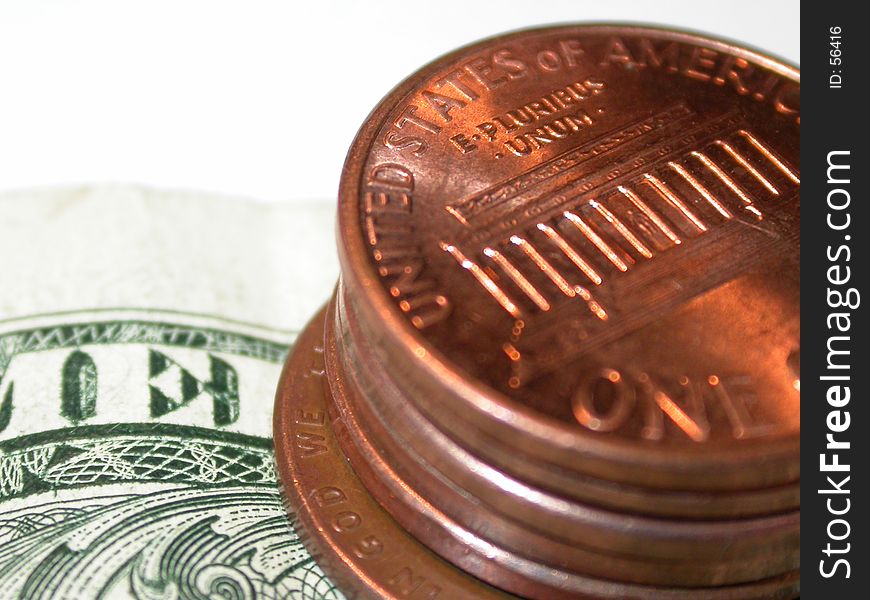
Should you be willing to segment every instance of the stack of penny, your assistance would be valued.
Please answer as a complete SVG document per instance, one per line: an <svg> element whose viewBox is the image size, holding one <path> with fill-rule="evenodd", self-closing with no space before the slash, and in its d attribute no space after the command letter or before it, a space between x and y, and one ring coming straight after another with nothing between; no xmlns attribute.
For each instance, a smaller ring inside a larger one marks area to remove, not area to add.
<svg viewBox="0 0 870 600"><path fill-rule="evenodd" d="M366 121L350 150L341 181L338 223L341 275L334 297L301 336L284 370L276 402L275 441L283 490L309 548L330 576L351 596L381 598L793 599L799 595L800 300L799 295L799 74L795 68L730 44L666 30L595 25L554 27L508 34L461 49L421 69L387 96Z"/></svg>

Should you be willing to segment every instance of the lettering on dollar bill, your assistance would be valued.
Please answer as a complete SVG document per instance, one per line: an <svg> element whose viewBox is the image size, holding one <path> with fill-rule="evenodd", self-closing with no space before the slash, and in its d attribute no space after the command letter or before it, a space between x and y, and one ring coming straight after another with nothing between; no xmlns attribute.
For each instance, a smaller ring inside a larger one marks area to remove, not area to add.
<svg viewBox="0 0 870 600"><path fill-rule="evenodd" d="M62 367L61 386L61 412L63 416L75 423L96 415L97 379L97 368L92 357L84 352L77 350L69 355Z"/></svg>
<svg viewBox="0 0 870 600"><path fill-rule="evenodd" d="M144 383L148 394L147 406L150 417L157 419L171 414L182 408L201 401L211 401L212 424L223 428L238 423L241 409L239 394L239 376L235 366L213 353L226 353L278 362L286 351L286 346L246 336L170 323L135 321L104 321L71 325L41 327L2 334L4 348L0 358L0 434L16 419L26 420L25 414L16 415L15 400L16 392L11 372L15 359L38 352L53 352L70 348L57 372L58 385L52 399L57 403L59 414L72 424L84 423L97 418L103 409L99 406L100 370L115 368L106 354L87 348L97 349L113 344L121 344L125 347L142 346L140 359L146 366ZM213 352L206 353L207 376L196 375L196 370L185 366L172 356L172 350L160 351L150 346L156 342L169 347L195 348Z"/></svg>
<svg viewBox="0 0 870 600"><path fill-rule="evenodd" d="M214 333L203 329L194 339L183 336L194 333L176 325L131 322L123 326L119 323L91 323L60 328L50 327L5 334L11 352L0 366L0 389L5 388L0 405L0 432L7 428L13 417L14 381L5 381L5 374L15 357L34 352L47 352L68 347L102 346L110 343L143 344L159 338L161 330L167 334L166 342L170 345L184 345L185 341L226 352L233 338L229 336L222 340L206 338ZM230 362L208 353L209 377L198 376L171 356L171 352L158 350L145 346L142 359L147 365L148 408L151 418L161 418L193 403L210 399L212 406L212 421L215 426L224 427L238 422L240 411L238 371ZM104 354L77 349L67 355L58 373L59 384L56 398L60 415L74 425L97 417L100 408L98 404L100 368L112 369L110 364L99 365L106 360ZM238 338L239 351L259 355L266 348L246 347L244 338ZM277 349L274 356L280 356L282 350ZM182 336L172 340L173 335Z"/></svg>
<svg viewBox="0 0 870 600"><path fill-rule="evenodd" d="M751 376L743 374L723 376L713 374L702 377L683 375L673 381L646 373L630 373L609 367L585 373L572 398L572 409L577 422L588 429L599 432L615 432L639 420L641 424L640 437L653 441L662 441L672 430L696 442L707 442L715 433L727 431L733 439L745 439L773 433L777 426L754 418L749 408L757 403ZM669 422L673 428L665 427Z"/></svg>
<svg viewBox="0 0 870 600"><path fill-rule="evenodd" d="M364 185L363 194L363 218L367 241L375 261L378 274L386 282L390 296L396 301L401 311L407 315L413 325L419 329L424 329L445 319L452 309L448 297L438 291L436 280L428 277L424 274L425 259L412 223L414 179L412 173L405 167L395 164L380 164L371 169Z"/></svg>
<svg viewBox="0 0 870 600"><path fill-rule="evenodd" d="M218 426L230 425L238 420L240 412L238 373L228 362L213 355L209 355L211 379L207 381L199 379L167 354L153 349L149 349L149 376L150 410L152 417L158 418L178 409L205 395L212 398L214 424Z"/></svg>
<svg viewBox="0 0 870 600"><path fill-rule="evenodd" d="M14 382L10 382L2 396L2 401L0 401L0 433L2 433L8 426L11 420L13 406L14 386Z"/></svg>

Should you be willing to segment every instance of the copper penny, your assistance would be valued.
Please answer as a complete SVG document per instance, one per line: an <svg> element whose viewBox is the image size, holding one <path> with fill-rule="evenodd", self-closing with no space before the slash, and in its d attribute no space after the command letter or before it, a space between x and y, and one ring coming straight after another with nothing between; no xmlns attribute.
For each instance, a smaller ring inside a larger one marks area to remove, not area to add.
<svg viewBox="0 0 870 600"><path fill-rule="evenodd" d="M450 565L409 534L378 503L349 466L336 438L343 426L340 420L330 416L330 393L324 361L324 311L319 312L300 335L282 373L274 413L277 466L283 494L295 524L307 548L348 597L396 600L411 598L470 598L486 600L517 598L496 589ZM475 569L511 587L520 589L523 596L543 600L698 600L786 600L798 596L799 576L795 571L749 584L706 588L670 588L627 584L610 580L582 576L571 582L576 588L540 586L540 582L515 576L513 568L503 569L497 560L510 562L511 554L470 545L461 528L456 527L453 540L441 540L442 549L452 545L466 549L465 567L476 563Z"/></svg>
<svg viewBox="0 0 870 600"><path fill-rule="evenodd" d="M799 72L788 65L727 43L663 29L595 25L553 27L512 33L465 47L430 64L396 87L369 116L352 145L341 178L338 225L341 274L332 303L309 326L285 366L276 401L275 434L279 475L309 545L342 587L368 598L498 597L504 592L530 598L795 598L799 592L800 511Z"/></svg>
<svg viewBox="0 0 870 600"><path fill-rule="evenodd" d="M587 573L649 583L688 583L709 585L757 579L765 574L794 569L798 565L800 520L797 512L752 519L703 521L652 518L594 507L555 496L499 472L454 443L424 418L415 418L413 407L396 402L388 377L377 377L378 366L362 362L358 370L339 367L337 328L344 328L349 335L356 327L339 290L333 315L326 321L326 369L332 374L332 395L347 434L339 439L356 471L366 485L392 513L421 539L438 528L436 523L423 524L416 510L421 498L439 507L451 520L477 532L480 537L521 554L530 552L540 559L551 557L562 567ZM355 356L366 356L374 350L360 338L352 350ZM367 389L365 381L373 381L379 390Z"/></svg>
<svg viewBox="0 0 870 600"><path fill-rule="evenodd" d="M616 482L670 489L715 490L752 489L792 483L799 478L799 291L798 280L799 188L799 76L797 70L744 49L682 33L626 27L553 27L516 33L477 44L435 61L398 86L371 115L351 147L340 188L339 243L343 281L366 336L377 341L377 359L391 366L400 393L463 444L473 447L481 434L506 441L533 460Z"/></svg>
<svg viewBox="0 0 870 600"><path fill-rule="evenodd" d="M678 516L683 519L719 519L789 512L799 506L800 483L775 487L733 492L684 492L638 488L590 478L573 473L549 471L540 475L541 466L516 454L510 444L493 440L485 442L496 456L488 464L481 461L432 424L394 389L390 366L371 359L375 353L366 338L360 334L358 322L348 302L343 300L346 291L343 286L339 289L335 319L339 330L335 340L344 359L336 358L335 377L352 379L348 389L350 398L365 397L357 406L358 411L377 415L382 422L384 435L395 438L395 442L416 452L427 462L466 490L481 490L493 505L514 507L512 512L528 516L538 525L549 525L548 514L566 514L571 496L587 504L657 516ZM532 489L520 479L547 480L547 489ZM570 524L557 519L551 525L563 535L570 530ZM513 478L502 469L506 463L508 471L516 471L520 478ZM479 436L475 445L480 446L482 442ZM596 514L591 520L602 521ZM534 506L533 514L527 510Z"/></svg>

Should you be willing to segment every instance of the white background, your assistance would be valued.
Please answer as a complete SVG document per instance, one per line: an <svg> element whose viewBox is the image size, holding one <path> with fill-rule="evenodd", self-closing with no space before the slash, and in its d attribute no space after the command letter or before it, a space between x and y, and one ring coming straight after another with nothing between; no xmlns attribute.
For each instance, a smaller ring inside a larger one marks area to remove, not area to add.
<svg viewBox="0 0 870 600"><path fill-rule="evenodd" d="M546 23L593 20L657 23L698 30L733 39L799 64L799 1L598 1L527 0L492 2L441 0L392 2L225 0L0 0L0 190L75 183L128 182L246 196L272 201L312 198L333 200L346 150L365 116L391 87L423 64L460 45L507 30Z"/></svg>

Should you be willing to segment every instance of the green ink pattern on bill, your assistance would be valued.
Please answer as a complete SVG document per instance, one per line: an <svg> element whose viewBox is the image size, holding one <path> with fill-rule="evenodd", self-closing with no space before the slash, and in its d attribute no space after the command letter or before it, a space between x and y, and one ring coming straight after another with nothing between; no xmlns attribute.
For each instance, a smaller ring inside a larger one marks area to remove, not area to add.
<svg viewBox="0 0 870 600"><path fill-rule="evenodd" d="M0 294L0 598L134 598L143 600L229 598L343 599L303 547L287 517L278 492L271 443L271 408L281 364L303 322L327 296L337 272L330 239L316 233L331 230L331 207L320 205L271 205L115 186L0 196L0 256L15 258L3 261Z"/></svg>

